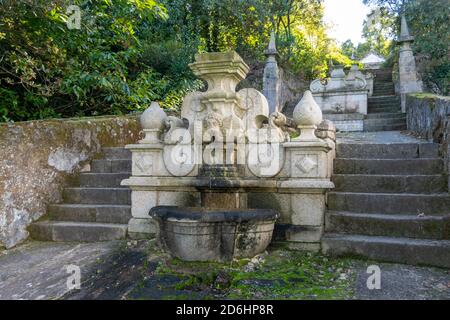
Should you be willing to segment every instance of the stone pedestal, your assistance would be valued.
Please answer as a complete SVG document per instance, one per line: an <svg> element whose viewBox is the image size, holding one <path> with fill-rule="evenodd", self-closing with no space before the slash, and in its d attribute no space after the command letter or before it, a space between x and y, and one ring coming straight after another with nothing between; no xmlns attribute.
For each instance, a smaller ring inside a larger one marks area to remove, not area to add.
<svg viewBox="0 0 450 320"><path fill-rule="evenodd" d="M326 191L334 187L333 183L330 181L329 162L328 154L332 148L324 140L308 143L290 142L283 145L286 150L291 176L289 183L283 186L292 188L287 193L290 204L290 216L288 221L289 225L285 233L286 240L289 242L302 243L304 248L308 247L314 250L319 246L324 229L325 197Z"/></svg>

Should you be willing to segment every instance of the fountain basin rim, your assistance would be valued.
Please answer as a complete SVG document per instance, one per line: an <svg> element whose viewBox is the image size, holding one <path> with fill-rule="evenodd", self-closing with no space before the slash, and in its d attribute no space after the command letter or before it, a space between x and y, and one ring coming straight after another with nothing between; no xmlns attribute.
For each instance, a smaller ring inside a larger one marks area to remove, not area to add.
<svg viewBox="0 0 450 320"><path fill-rule="evenodd" d="M275 210L269 209L215 209L196 207L187 207L165 206L156 206L150 210L149 215L153 218L163 220L178 220L202 222L234 222L236 223L248 221L274 221L280 216Z"/></svg>

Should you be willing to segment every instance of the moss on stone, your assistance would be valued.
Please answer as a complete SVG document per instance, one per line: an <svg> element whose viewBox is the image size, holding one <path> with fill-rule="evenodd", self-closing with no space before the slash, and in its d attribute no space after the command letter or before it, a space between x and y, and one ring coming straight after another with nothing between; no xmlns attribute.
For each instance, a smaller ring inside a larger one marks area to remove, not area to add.
<svg viewBox="0 0 450 320"><path fill-rule="evenodd" d="M407 95L409 95L409 96L420 99L426 99L439 100L443 100L450 101L450 97L448 96L443 96L435 94L429 93L412 93Z"/></svg>
<svg viewBox="0 0 450 320"><path fill-rule="evenodd" d="M66 185L68 175L79 171L85 163L95 158L102 147L121 147L127 144L136 143L140 137L140 125L136 114L124 116L110 116L66 119L50 119L0 124L0 147L3 151L0 155L0 189L12 190L8 203L4 202L0 203L0 214L6 223L0 227L0 244L5 245L9 248L25 240L27 236L26 227L32 222L44 215L47 204L61 201L61 189Z"/></svg>
<svg viewBox="0 0 450 320"><path fill-rule="evenodd" d="M317 254L279 249L269 253L260 259L260 264L248 259L236 260L231 263L184 262L178 259L171 259L159 265L156 271L156 275L175 275L181 280L176 286L176 290L211 291L204 298L208 297L230 299L349 299L353 297L353 284L355 276L351 271L351 259L334 259Z"/></svg>

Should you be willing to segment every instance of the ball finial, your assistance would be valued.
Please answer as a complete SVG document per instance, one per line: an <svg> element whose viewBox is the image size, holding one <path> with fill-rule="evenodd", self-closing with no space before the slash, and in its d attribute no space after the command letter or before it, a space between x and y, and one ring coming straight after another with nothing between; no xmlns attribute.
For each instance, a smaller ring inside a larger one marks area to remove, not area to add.
<svg viewBox="0 0 450 320"><path fill-rule="evenodd" d="M293 114L294 121L299 129L301 130L301 135L295 140L302 141L315 141L318 139L315 135L315 131L317 127L322 121L322 112L320 108L315 101L311 92L312 91L307 90L304 94L302 98L295 108Z"/></svg>
<svg viewBox="0 0 450 320"><path fill-rule="evenodd" d="M140 143L155 143L159 141L159 136L165 125L165 121L167 117L166 113L162 110L157 102L152 102L149 108L144 111L140 118L142 128L145 133L145 138Z"/></svg>

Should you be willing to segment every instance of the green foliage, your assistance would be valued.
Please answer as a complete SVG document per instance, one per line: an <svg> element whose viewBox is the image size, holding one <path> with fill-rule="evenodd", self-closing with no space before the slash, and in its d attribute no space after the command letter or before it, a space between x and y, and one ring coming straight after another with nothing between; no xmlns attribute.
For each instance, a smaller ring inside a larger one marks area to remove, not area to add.
<svg viewBox="0 0 450 320"><path fill-rule="evenodd" d="M388 57L395 44L392 40L396 36L396 31L395 27L396 17L387 10L383 8L379 8L372 11L367 17L363 25L363 37L365 38L365 42L363 46L360 50L364 50L368 51L364 55L369 52L373 52L384 57Z"/></svg>
<svg viewBox="0 0 450 320"><path fill-rule="evenodd" d="M330 59L347 65L349 61L327 37L325 28L322 22L323 13L322 0L299 0L295 1L277 0L158 0L77 0L73 1L63 0L0 0L0 121L23 120L51 117L86 116L108 114L120 114L143 109L153 100L159 101L166 109L179 109L183 96L189 92L203 87L203 83L195 78L188 67L195 53L205 51L219 51L236 50L250 63L264 59L264 51L271 31L276 30L281 64L307 79L325 76ZM81 9L81 28L69 28L69 22L73 22L73 11L67 11L69 5L78 5Z"/></svg>
<svg viewBox="0 0 450 320"><path fill-rule="evenodd" d="M166 9L154 0L76 1L70 3L81 6L81 29L69 29L66 23L69 18L66 14L66 9L69 3L64 1L47 1L43 0L7 1L0 2L0 92L2 99L0 106L1 121L22 120L60 116L77 116L107 114L119 114L143 109L153 100L161 101L165 108L177 108L180 104L182 95L191 90L198 89L199 83L192 75L188 76L179 73L176 64L171 64L168 70L154 68L146 53L146 48L143 44L141 34L149 34L150 26L156 21L164 21L167 17ZM171 50L172 58L165 61L179 61L180 50L176 51Z"/></svg>
<svg viewBox="0 0 450 320"><path fill-rule="evenodd" d="M410 30L415 39L413 44L413 48L419 59L418 65L424 81L433 92L447 96L450 92L450 48L449 44L450 34L450 27L448 22L450 6L448 0L437 0L431 1L421 0L409 1L406 7L406 16Z"/></svg>
<svg viewBox="0 0 450 320"><path fill-rule="evenodd" d="M448 21L448 15L450 8L448 0L435 0L431 1L425 0L363 0L367 4L377 5L385 9L386 15L391 17L383 23L382 29L385 31L391 29L391 39L400 32L400 15L404 13L406 16L411 34L415 37L413 48L419 60L418 66L424 81L431 90L440 94L448 95L450 91L450 64L449 60L450 52L450 48L448 44L450 37L450 27ZM397 57L395 48L388 49L391 53L391 61L394 63Z"/></svg>

